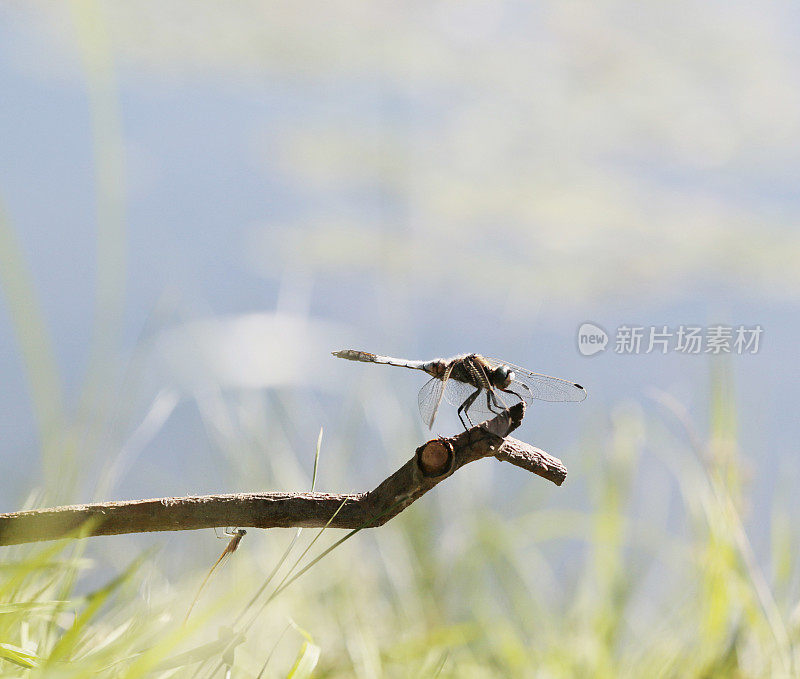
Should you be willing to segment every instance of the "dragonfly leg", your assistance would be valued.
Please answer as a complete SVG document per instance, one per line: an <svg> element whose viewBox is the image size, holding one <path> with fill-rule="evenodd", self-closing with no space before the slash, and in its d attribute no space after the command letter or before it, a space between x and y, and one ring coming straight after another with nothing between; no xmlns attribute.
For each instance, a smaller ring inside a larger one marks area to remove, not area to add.
<svg viewBox="0 0 800 679"><path fill-rule="evenodd" d="M473 424L467 412L474 402L482 390L479 388L467 397L458 409L459 418L465 429L469 429ZM469 426L464 421L463 416L466 416Z"/></svg>
<svg viewBox="0 0 800 679"><path fill-rule="evenodd" d="M526 399L533 400L535 397L532 391L528 385L523 382L519 381L515 381L513 384L518 385L524 389L528 393L527 397L524 397L519 393L508 390L506 391L510 391L519 397L522 401L526 401Z"/></svg>
<svg viewBox="0 0 800 679"><path fill-rule="evenodd" d="M505 392L508 394L512 394L518 398L520 403L524 403L526 402L524 398L523 399L522 394L519 394L511 389L503 389L501 390ZM514 405L513 403L510 405Z"/></svg>
<svg viewBox="0 0 800 679"><path fill-rule="evenodd" d="M487 406L489 406L489 410L494 413L499 414L509 406L502 400L502 396L493 389L491 393L491 397L494 407L498 410L494 410L489 403L489 398L487 393ZM519 395L509 390L499 390L506 392L511 393L518 397Z"/></svg>
<svg viewBox="0 0 800 679"><path fill-rule="evenodd" d="M497 414L503 410L503 407L498 401L497 395L495 394L493 389L486 389L486 402L488 411L491 413Z"/></svg>

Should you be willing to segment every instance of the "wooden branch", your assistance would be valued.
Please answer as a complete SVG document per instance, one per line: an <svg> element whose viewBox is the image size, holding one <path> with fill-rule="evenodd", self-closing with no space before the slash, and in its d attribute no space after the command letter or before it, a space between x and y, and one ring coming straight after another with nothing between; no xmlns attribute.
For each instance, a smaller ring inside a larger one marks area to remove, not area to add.
<svg viewBox="0 0 800 679"><path fill-rule="evenodd" d="M454 437L433 439L417 449L413 458L370 492L355 494L305 493L246 493L97 503L0 514L0 546L77 536L82 537L158 531L189 530L225 526L265 528L286 527L329 527L350 529L383 525L432 488L469 462L492 456L520 467L560 485L566 477L566 469L560 460L507 435L519 426L524 415L524 404L517 404L494 418Z"/></svg>

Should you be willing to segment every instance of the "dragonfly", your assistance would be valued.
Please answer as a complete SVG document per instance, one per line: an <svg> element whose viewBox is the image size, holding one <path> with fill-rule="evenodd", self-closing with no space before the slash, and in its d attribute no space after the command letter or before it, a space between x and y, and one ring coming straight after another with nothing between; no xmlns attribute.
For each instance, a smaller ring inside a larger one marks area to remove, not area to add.
<svg viewBox="0 0 800 679"><path fill-rule="evenodd" d="M240 528L228 529L226 528L221 536L216 536L221 539L230 538L229 542L217 560L208 572L200 586L188 610L184 619L184 625L187 623L193 609L207 583L218 566L237 550L242 539L247 533L246 529Z"/></svg>
<svg viewBox="0 0 800 679"><path fill-rule="evenodd" d="M473 425L470 414L495 415L517 402L529 404L535 399L554 402L581 402L587 397L587 391L578 383L534 372L507 362L475 354L463 354L449 358L438 358L430 360L411 360L378 355L362 351L348 349L331 353L336 357L354 361L382 364L424 371L432 377L420 389L418 403L421 416L426 425L431 429L442 401L458 407L458 417L466 429Z"/></svg>

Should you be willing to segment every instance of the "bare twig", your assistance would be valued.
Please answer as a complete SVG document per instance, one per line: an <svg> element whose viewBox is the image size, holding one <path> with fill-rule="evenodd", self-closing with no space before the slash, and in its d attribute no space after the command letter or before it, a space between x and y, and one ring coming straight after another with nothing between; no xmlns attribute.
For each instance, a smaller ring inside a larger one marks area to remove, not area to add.
<svg viewBox="0 0 800 679"><path fill-rule="evenodd" d="M81 537L157 531L190 530L223 526L266 528L283 527L329 527L351 529L366 526L380 526L398 514L429 490L467 463L490 456L509 462L560 485L566 477L566 470L561 461L536 448L506 436L520 425L525 407L519 403L491 420L453 437L433 439L417 449L414 457L370 492L356 494L306 493L250 493L184 497L97 503L0 514L0 546L63 538L82 528Z"/></svg>

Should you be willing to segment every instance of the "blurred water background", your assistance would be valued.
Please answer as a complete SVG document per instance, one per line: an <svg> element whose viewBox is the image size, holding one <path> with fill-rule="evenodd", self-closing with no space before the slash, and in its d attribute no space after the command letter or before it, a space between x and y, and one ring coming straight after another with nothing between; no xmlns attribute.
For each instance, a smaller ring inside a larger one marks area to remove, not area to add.
<svg viewBox="0 0 800 679"><path fill-rule="evenodd" d="M474 351L582 383L591 395L583 404L536 404L517 436L560 456L571 471L565 488L555 490L507 465L474 465L440 488L440 501L513 514L543 505L584 506L585 490L621 417L680 441L685 434L662 400L675 399L702 436L709 430L712 374L719 372L737 413L735 428L748 489L747 528L760 562L769 567L770 516L777 505L788 515L797 510L797 355L800 246L800 15L794 3L443 2L365 3L350 1L296 3L6 2L0 6L0 280L4 294L0 312L0 511L13 511L51 480L69 501L307 487L319 427L325 427L320 490L366 490L406 459L425 435L415 407L421 375L335 360L329 351L349 347L415 359ZM756 355L615 354L612 347L590 358L577 352L576 328L590 320L612 333L620 325L762 325L764 332ZM643 443L633 507L669 517L677 511L670 461ZM444 413L434 431L457 431L454 413ZM190 534L168 537L189 549L199 540ZM164 536L138 536L130 544L145 545Z"/></svg>

